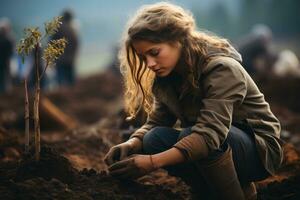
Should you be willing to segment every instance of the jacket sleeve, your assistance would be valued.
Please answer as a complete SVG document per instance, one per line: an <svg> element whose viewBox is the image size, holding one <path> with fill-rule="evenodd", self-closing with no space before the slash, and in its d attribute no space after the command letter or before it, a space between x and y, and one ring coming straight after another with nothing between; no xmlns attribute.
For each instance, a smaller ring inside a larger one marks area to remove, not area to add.
<svg viewBox="0 0 300 200"><path fill-rule="evenodd" d="M130 137L131 138L136 137L143 141L143 137L148 131L157 126L166 126L170 127L174 125L177 119L169 110L165 104L160 101L156 98L154 98L154 101L153 106L154 106L153 110L148 117L146 123L140 128L133 133Z"/></svg>
<svg viewBox="0 0 300 200"><path fill-rule="evenodd" d="M195 123L192 127L192 133L175 144L174 146L183 152L187 159L188 160L196 160L207 156L209 152L219 148L226 138L230 128L232 120L233 110L241 104L247 93L247 84L245 75L242 70L243 70L242 66L236 61L230 58L226 58L222 57L211 61L204 69L202 75L203 78L201 83L205 94L202 100L202 104L200 112Z"/></svg>

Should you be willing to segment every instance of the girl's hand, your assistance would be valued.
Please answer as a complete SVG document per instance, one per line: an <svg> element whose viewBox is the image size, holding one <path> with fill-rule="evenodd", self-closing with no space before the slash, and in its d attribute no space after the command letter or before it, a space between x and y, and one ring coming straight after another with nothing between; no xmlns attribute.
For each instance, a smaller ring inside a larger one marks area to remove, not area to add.
<svg viewBox="0 0 300 200"><path fill-rule="evenodd" d="M133 138L125 142L120 144L112 147L106 155L105 154L104 160L107 165L111 165L116 162L119 161L120 161L132 154L136 153L140 151L142 147L142 143L139 139L135 138Z"/></svg>
<svg viewBox="0 0 300 200"><path fill-rule="evenodd" d="M110 175L123 179L135 179L145 175L156 169L153 165L152 159L150 155L136 155L132 157L115 163L108 168Z"/></svg>

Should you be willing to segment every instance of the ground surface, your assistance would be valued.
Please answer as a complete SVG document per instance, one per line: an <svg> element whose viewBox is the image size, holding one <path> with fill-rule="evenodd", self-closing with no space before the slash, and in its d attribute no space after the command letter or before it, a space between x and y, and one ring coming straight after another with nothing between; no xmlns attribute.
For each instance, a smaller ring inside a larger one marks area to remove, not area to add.
<svg viewBox="0 0 300 200"><path fill-rule="evenodd" d="M0 96L0 199L192 199L194 195L190 193L189 188L184 182L177 178L169 176L165 171L159 170L136 181L119 181L106 174L106 167L102 160L104 155L112 145L119 143L123 140L122 133L127 131L119 127L127 127L123 122L123 116L120 111L122 107L121 95L122 91L121 78L109 71L84 80L80 80L74 88L67 88L54 92L44 93L57 107L77 121L77 127L70 130L63 130L46 116L41 115L42 125L42 141L43 145L41 159L39 163L34 162L31 154L23 155L23 94L22 87L14 89L12 93ZM300 80L259 80L258 85L272 105L272 109L281 121L283 129L282 136L287 143L284 148L285 156L284 162L276 175L256 184L259 192L259 199L300 199L300 156L299 152L300 146L300 106L297 102L298 98L296 93L300 84Z"/></svg>

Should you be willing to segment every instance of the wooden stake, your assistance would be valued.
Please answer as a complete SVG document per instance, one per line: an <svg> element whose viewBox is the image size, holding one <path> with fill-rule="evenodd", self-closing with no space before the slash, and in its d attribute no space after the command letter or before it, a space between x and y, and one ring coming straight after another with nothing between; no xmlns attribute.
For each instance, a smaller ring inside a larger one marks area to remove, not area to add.
<svg viewBox="0 0 300 200"><path fill-rule="evenodd" d="M25 121L25 152L28 152L29 150L30 141L29 137L30 139L29 126L29 104L28 93L27 80L26 78L24 82L25 92L25 117L24 115Z"/></svg>

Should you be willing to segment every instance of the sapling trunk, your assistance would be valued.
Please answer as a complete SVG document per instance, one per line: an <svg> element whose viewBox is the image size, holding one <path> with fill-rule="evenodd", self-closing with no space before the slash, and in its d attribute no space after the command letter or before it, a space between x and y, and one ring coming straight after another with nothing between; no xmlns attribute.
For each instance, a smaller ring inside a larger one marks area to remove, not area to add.
<svg viewBox="0 0 300 200"><path fill-rule="evenodd" d="M29 130L29 106L28 91L27 82L26 78L24 82L25 92L25 117L24 115L25 121L25 152L28 152L29 150L30 139Z"/></svg>
<svg viewBox="0 0 300 200"><path fill-rule="evenodd" d="M36 75L35 78L35 83L34 102L34 109L33 107L34 114L33 112L34 122L35 140L35 155L36 161L39 161L40 155L40 131L39 112L39 105L40 95L40 91L39 64L39 57L38 52L39 44L37 44L35 48L35 71Z"/></svg>

